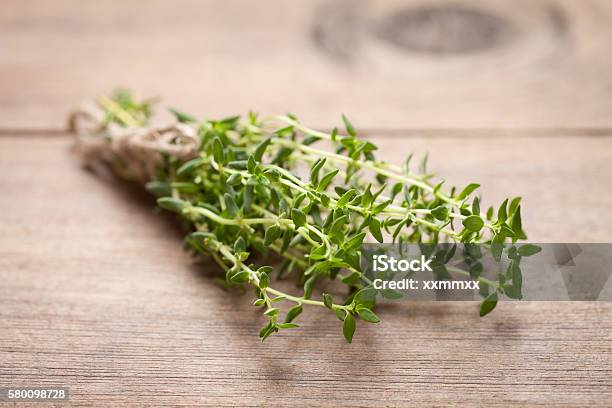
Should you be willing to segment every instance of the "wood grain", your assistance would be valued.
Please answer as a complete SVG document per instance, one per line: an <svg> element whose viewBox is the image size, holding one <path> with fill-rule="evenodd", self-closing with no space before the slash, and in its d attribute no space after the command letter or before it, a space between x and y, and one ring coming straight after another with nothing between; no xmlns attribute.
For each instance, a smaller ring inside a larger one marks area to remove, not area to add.
<svg viewBox="0 0 612 408"><path fill-rule="evenodd" d="M228 294L214 283L215 267L195 264L180 248L181 233L172 220L153 213L151 200L130 186L83 171L69 152L70 138L42 136L0 136L0 340L0 385L69 385L73 406L450 406L608 406L612 393L612 304L603 302L502 303L494 313L480 320L475 303L404 303L382 308L380 327L359 325L353 345L344 344L339 323L324 310L311 310L302 317L303 328L260 343L256 334L263 320L251 305L252 295ZM533 240L609 242L612 226L609 213L612 137L538 138L497 137L484 144L477 138L415 138L380 138L376 140L391 161L405 154L398 146L421 153L432 150L431 166L450 176L448 181L483 181L485 197L497 198L507 190L525 195L525 224Z"/></svg>
<svg viewBox="0 0 612 408"><path fill-rule="evenodd" d="M122 85L199 115L217 117L253 109L266 113L295 112L314 127L330 127L343 111L377 140L386 159L397 162L411 150L418 155L431 151L430 167L446 177L449 184L477 181L483 185L484 203L498 202L508 191L524 197L524 223L532 242L609 242L612 231L610 175L612 171L612 55L612 3L605 0L543 0L438 2L423 0L260 1L111 1L103 2L6 0L0 19L0 386L52 385L70 387L72 406L560 406L608 406L612 393L612 304L604 302L502 303L493 314L480 320L475 303L407 303L381 307L381 326L360 325L352 346L342 340L340 324L324 310L311 310L300 319L304 327L260 343L256 335L263 322L249 294L227 293L214 283L215 266L198 264L180 249L182 234L172 218L155 214L150 197L131 186L82 170L69 152L70 138L61 134L67 112L83 99ZM295 289L289 281L281 283L289 292Z"/></svg>
<svg viewBox="0 0 612 408"><path fill-rule="evenodd" d="M612 40L612 2L605 0L542 0L438 2L424 0L298 1L203 1L189 0L140 2L135 0L88 2L75 0L35 1L6 0L0 14L0 127L12 129L62 129L67 112L83 99L125 85L147 96L164 96L165 102L204 116L218 117L252 109L265 113L296 112L313 126L328 126L339 121L339 112L346 112L360 128L568 128L612 128L612 57L608 47Z"/></svg>

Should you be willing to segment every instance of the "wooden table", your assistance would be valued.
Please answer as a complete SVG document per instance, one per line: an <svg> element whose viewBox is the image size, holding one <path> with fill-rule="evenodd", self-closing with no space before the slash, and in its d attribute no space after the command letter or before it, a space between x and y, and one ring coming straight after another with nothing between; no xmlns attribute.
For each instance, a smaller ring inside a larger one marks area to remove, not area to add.
<svg viewBox="0 0 612 408"><path fill-rule="evenodd" d="M227 293L214 283L215 267L195 264L181 249L181 233L171 219L154 214L151 198L133 188L83 170L70 150L72 139L64 130L66 114L81 100L123 84L147 95L159 95L190 112L214 118L252 109L267 113L294 111L310 124L326 128L338 123L339 112L347 113L366 137L374 138L388 160L398 162L412 150L418 155L430 152L430 166L452 183L481 182L486 202L494 203L508 193L524 196L524 224L533 242L609 242L612 231L612 56L612 3L605 0L567 0L467 1L458 6L425 1L264 1L86 2L59 0L53 1L6 1L0 14L0 350L0 386L53 385L70 387L72 405L351 406L541 405L552 406L609 406L612 395L612 304L603 302L501 303L493 314L481 319L474 303L402 303L380 309L381 325L359 325L353 345L344 343L339 323L322 309L305 312L302 328L260 343L256 335L263 319L251 305L253 296Z"/></svg>

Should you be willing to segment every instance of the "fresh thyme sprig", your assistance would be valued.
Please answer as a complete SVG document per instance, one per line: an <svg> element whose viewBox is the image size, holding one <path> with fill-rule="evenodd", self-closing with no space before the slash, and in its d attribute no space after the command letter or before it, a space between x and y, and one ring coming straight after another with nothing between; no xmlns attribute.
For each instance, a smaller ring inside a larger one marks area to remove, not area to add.
<svg viewBox="0 0 612 408"><path fill-rule="evenodd" d="M226 273L226 281L229 286L250 284L256 290L255 306L262 307L268 321L259 334L263 341L274 332L299 326L294 321L305 305L325 307L333 311L342 322L346 341L352 341L357 319L372 323L380 321L373 311L377 293L360 267L360 247L367 239L382 242L386 237L397 243L436 243L451 242L495 244L527 239L522 229L520 198L507 199L495 210L491 207L483 214L475 192L479 185L472 183L460 189L443 190L443 182L432 183L433 175L427 172L427 158L422 160L416 172L411 169L410 156L400 168L376 159L377 146L370 141L358 138L351 122L343 115L344 131L323 132L305 127L294 114L261 118L251 112L244 121L238 116L216 121L202 120L173 109L179 123L170 138L161 136L168 130L146 128L151 111L149 102L136 103L129 93L119 92L111 98L103 97L97 102L104 115L95 116L96 126L80 138L82 142L105 140L102 150L97 143L98 156L124 177L146 181L146 187L158 196L158 206L181 215L191 229L185 243L193 252L210 254ZM298 297L271 287L272 265L254 265L254 253L265 254L274 252L283 261L276 267L277 275L293 273L304 291ZM348 295L338 301L324 293L319 300L312 299L316 281L339 280L348 287ZM481 314L487 314L494 306L492 295L505 292L505 285L486 281L493 292L481 308ZM167 145L181 145L187 133L196 141L187 153L176 154ZM281 320L278 302L288 302L293 305ZM121 149L112 148L115 137L125 141ZM143 165L152 171L129 171ZM147 144L129 143L145 139ZM158 148L150 148L158 140Z"/></svg>

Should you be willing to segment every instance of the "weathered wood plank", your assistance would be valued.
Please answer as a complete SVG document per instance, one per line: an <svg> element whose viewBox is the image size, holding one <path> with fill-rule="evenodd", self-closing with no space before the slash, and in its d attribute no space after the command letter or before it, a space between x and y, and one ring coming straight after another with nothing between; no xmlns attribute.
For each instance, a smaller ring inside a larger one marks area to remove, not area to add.
<svg viewBox="0 0 612 408"><path fill-rule="evenodd" d="M76 0L32 1L5 0L0 15L0 128L62 128L67 112L82 99L121 86L129 86L147 96L163 96L167 102L198 114L216 117L254 109L263 113L295 112L315 127L338 122L339 112L348 113L361 128L604 127L612 127L612 57L608 51L612 38L612 3L606 0L500 0L443 5L436 2L372 1L280 1L150 1L144 6L138 1L85 2Z"/></svg>
<svg viewBox="0 0 612 408"><path fill-rule="evenodd" d="M149 198L131 188L81 170L68 152L68 137L1 137L0 145L0 323L0 385L61 385L71 387L73 405L118 405L245 406L280 405L305 406L429 406L468 405L489 406L607 406L612 396L612 305L608 303L502 303L494 313L480 320L475 303L403 303L380 309L383 322L379 327L360 325L353 345L344 344L339 323L324 310L307 311L301 320L303 328L260 343L256 335L262 320L251 305L252 295L227 294L213 282L214 268L194 264L180 248L180 232L171 219L153 214ZM607 211L612 200L609 184L612 138L532 139L497 138L482 146L480 139L413 138L408 141L384 137L377 140L391 160L403 154L398 143L419 153L431 150L431 165L450 177L448 182L472 180L483 181L485 196L495 198L508 189L525 195L525 225L534 240L609 241L612 225Z"/></svg>

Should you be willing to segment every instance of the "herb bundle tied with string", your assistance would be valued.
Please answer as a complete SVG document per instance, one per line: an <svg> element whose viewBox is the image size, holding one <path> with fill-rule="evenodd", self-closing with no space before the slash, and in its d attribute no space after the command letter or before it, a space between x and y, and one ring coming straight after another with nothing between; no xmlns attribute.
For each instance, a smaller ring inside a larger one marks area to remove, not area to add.
<svg viewBox="0 0 612 408"><path fill-rule="evenodd" d="M343 127L327 133L306 127L292 114L264 118L252 113L219 120L201 120L172 108L177 123L163 127L151 125L152 101L135 101L130 92L120 91L109 97L102 97L72 114L69 122L87 164L104 163L122 178L139 182L158 197L157 206L180 215L190 231L184 242L191 251L209 255L225 272L227 286L253 286L255 293L254 305L261 308L267 321L259 334L262 340L279 331L298 327L297 318L306 307L327 307L342 323L344 337L351 343L357 320L378 324L379 318L373 311L378 293L360 267L361 244L370 241L404 243L505 243L526 239L521 223L520 198L507 199L497 207L481 212L479 197L474 194L479 184L447 189L428 172L426 156L414 170L409 156L400 167L376 159L377 146L371 141L358 138L351 122L342 115ZM313 294L315 283L334 279L347 287L346 295ZM292 275L302 288L296 295L274 288L275 277ZM504 293L504 284L496 284L481 306L481 315L491 312L497 301L497 293ZM279 306L283 301L291 306L283 314ZM264 257L272 251L276 257Z"/></svg>

